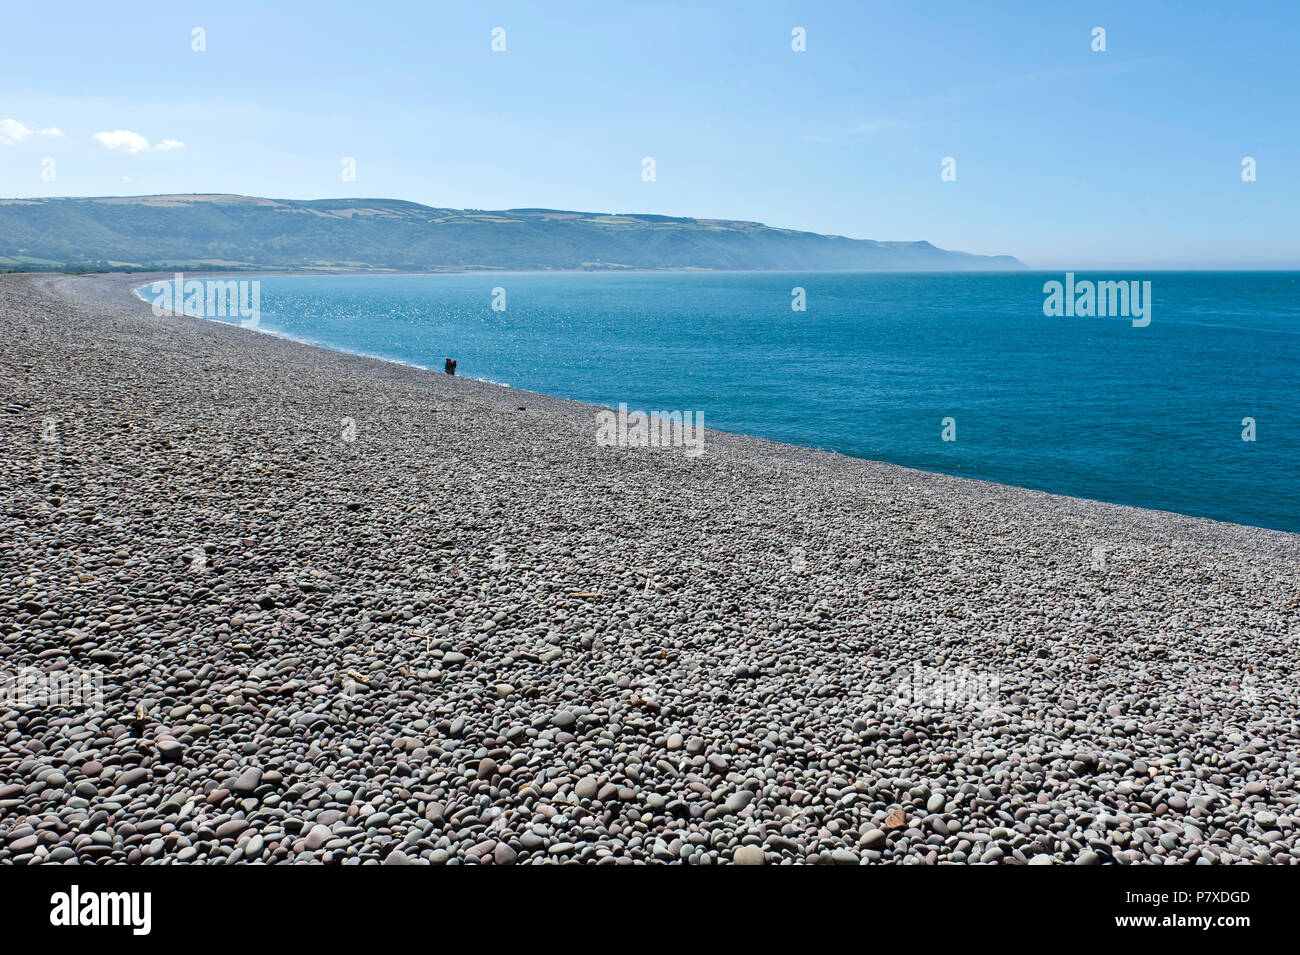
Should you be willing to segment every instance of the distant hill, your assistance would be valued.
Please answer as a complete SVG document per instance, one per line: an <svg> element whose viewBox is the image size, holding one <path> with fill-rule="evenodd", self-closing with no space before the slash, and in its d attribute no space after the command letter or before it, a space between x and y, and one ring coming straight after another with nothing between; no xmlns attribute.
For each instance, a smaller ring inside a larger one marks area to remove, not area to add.
<svg viewBox="0 0 1300 955"><path fill-rule="evenodd" d="M0 270L266 270L363 271L694 269L717 270L801 270L1016 269L1024 266L1011 256L981 256L939 249L929 243L860 240L768 227L755 222L533 209L492 211L437 208L391 199L280 200L230 195L168 195L139 197L0 199Z"/></svg>

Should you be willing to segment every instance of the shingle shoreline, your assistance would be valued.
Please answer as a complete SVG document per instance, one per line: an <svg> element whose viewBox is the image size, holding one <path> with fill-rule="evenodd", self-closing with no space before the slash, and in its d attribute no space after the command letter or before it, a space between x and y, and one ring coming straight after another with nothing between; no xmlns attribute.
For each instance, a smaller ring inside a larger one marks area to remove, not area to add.
<svg viewBox="0 0 1300 955"><path fill-rule="evenodd" d="M9 695L0 701L0 864L51 861L613 862L1294 861L1296 837L1299 536L949 477L709 431L704 454L597 447L594 407L320 349L215 322L156 316L129 292L149 276L0 276L4 523L0 537L0 630ZM99 688L87 707L34 698L71 685Z"/></svg>

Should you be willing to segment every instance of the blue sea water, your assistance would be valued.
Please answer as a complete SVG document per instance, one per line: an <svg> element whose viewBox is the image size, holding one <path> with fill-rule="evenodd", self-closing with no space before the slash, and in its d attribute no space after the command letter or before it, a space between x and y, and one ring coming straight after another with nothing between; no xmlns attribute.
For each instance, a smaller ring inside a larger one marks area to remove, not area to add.
<svg viewBox="0 0 1300 955"><path fill-rule="evenodd" d="M444 356L457 358L459 374L553 395L632 410L702 411L705 426L909 466L1072 495L1300 532L1300 273L1079 273L1076 279L1152 281L1150 326L1135 329L1128 318L1045 317L1043 284L1063 273L549 273L278 277L261 279L261 329L326 346L441 369ZM792 288L806 289L806 311L792 311ZM956 441L942 441L943 418L955 418ZM1244 418L1255 420L1256 441L1243 441ZM493 289L505 289L505 310L492 310Z"/></svg>

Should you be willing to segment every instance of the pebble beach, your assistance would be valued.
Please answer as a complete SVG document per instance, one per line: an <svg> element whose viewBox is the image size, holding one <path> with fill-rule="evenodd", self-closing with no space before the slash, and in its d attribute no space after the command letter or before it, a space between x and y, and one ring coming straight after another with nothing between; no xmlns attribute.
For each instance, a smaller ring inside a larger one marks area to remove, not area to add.
<svg viewBox="0 0 1300 955"><path fill-rule="evenodd" d="M0 678L0 864L88 863L443 864L1286 864L1300 861L1300 535L1045 494L708 431L703 452L598 445L596 407L327 350L204 319L156 315L130 292L149 276L0 275ZM50 686L82 688L81 699L56 698Z"/></svg>

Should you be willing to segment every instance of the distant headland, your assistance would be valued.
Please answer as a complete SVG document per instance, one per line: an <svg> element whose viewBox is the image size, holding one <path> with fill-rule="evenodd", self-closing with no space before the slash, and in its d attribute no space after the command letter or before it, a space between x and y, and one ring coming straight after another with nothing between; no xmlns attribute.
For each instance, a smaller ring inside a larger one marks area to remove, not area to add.
<svg viewBox="0 0 1300 955"><path fill-rule="evenodd" d="M646 214L612 214L531 208L491 211L432 207L402 200L354 198L301 201L215 194L121 197L0 199L0 271L281 270L318 272L516 270L1004 270L1025 268L1014 256L986 256L942 249L924 241L874 241L775 228L749 221L688 218Z"/></svg>

